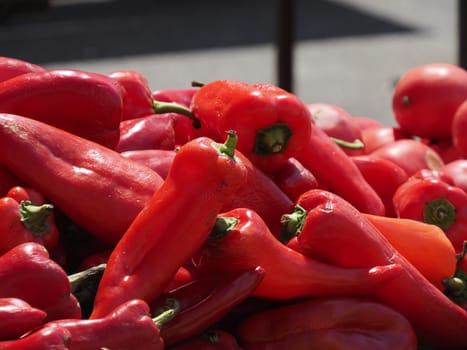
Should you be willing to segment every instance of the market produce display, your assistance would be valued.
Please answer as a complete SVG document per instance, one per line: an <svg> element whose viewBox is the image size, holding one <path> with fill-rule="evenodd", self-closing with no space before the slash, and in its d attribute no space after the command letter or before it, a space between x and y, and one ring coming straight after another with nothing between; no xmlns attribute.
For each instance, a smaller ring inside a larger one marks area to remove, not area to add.
<svg viewBox="0 0 467 350"><path fill-rule="evenodd" d="M339 105L303 100L273 84L220 80L189 83L183 88L152 91L146 77L135 69L101 73L70 69L49 69L16 58L0 56L0 349L126 350L147 349L229 349L418 350L467 349L467 72L457 65L434 63L412 68L403 75L394 88L392 109L396 126L384 125L371 117L353 116Z"/></svg>

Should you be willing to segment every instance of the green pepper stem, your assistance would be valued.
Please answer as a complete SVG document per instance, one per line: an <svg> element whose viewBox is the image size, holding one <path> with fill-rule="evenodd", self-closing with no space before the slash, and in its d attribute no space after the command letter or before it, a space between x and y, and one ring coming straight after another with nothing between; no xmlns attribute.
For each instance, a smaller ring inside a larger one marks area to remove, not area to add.
<svg viewBox="0 0 467 350"><path fill-rule="evenodd" d="M193 127L197 129L201 127L199 119L193 114L191 110L184 106L180 104L171 102L166 102L153 100L153 110L155 114L171 113L175 113L186 116L193 120Z"/></svg>
<svg viewBox="0 0 467 350"><path fill-rule="evenodd" d="M71 286L71 292L74 293L85 280L103 273L106 267L106 263L104 263L94 266L93 266L87 269L67 276Z"/></svg>
<svg viewBox="0 0 467 350"><path fill-rule="evenodd" d="M235 151L238 140L238 136L234 130L229 130L227 133L227 137L225 142L218 147L219 152L228 156L232 158L234 158L235 154Z"/></svg>
<svg viewBox="0 0 467 350"><path fill-rule="evenodd" d="M425 205L423 214L425 223L433 224L439 227L444 231L447 231L452 224L456 221L456 208L450 201L443 197L427 202Z"/></svg>
<svg viewBox="0 0 467 350"><path fill-rule="evenodd" d="M284 152L290 139L292 135L292 131L286 123L277 123L267 128L259 129L257 132L254 148L254 153L261 155L270 155Z"/></svg>
<svg viewBox="0 0 467 350"><path fill-rule="evenodd" d="M175 299L170 299L166 300L169 302L167 307L163 309L161 313L152 319L156 326L160 329L171 320L173 319L180 310L180 306L178 301Z"/></svg>
<svg viewBox="0 0 467 350"><path fill-rule="evenodd" d="M332 137L330 137L332 141L341 147L349 149L362 149L364 146L363 142L361 140L357 139L352 142L346 141L338 138Z"/></svg>
<svg viewBox="0 0 467 350"><path fill-rule="evenodd" d="M294 237L299 235L303 227L307 212L303 207L299 205L295 205L292 212L289 214L285 214L281 217L281 221L282 227L280 234L280 241L285 244L289 241Z"/></svg>
<svg viewBox="0 0 467 350"><path fill-rule="evenodd" d="M209 236L210 239L219 239L226 235L229 232L234 229L234 227L238 224L238 220L234 217L224 217L221 216L217 217L214 225Z"/></svg>
<svg viewBox="0 0 467 350"><path fill-rule="evenodd" d="M38 236L48 233L50 230L50 224L48 219L53 211L54 207L52 204L43 204L41 205L35 204L28 200L24 200L26 201L21 201L19 210L20 214L21 221L24 226L35 235Z"/></svg>

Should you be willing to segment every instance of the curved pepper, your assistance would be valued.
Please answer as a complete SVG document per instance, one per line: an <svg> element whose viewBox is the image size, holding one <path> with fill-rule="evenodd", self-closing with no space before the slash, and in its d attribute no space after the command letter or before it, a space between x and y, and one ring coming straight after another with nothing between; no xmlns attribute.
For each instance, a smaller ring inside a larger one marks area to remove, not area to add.
<svg viewBox="0 0 467 350"><path fill-rule="evenodd" d="M401 272L399 266L390 264L377 265L367 268L347 269L324 263L305 256L286 247L274 237L260 216L252 210L245 208L238 208L218 215L216 224L206 242L193 257L194 264L203 272L222 272L229 273L242 271L260 266L266 270L264 278L252 294L254 296L280 300L303 297L339 295L369 295L389 281L397 277Z"/></svg>
<svg viewBox="0 0 467 350"><path fill-rule="evenodd" d="M246 350L277 349L318 349L351 350L373 349L384 350L417 350L417 339L412 327L406 318L395 310L375 300L346 297L336 297L334 298L315 298L297 302L257 312L241 321L238 327L238 334L239 342Z"/></svg>
<svg viewBox="0 0 467 350"><path fill-rule="evenodd" d="M467 194L461 189L455 186L452 186L443 181L436 179L412 178L400 186L394 194L393 201L397 215L402 218L407 218L420 221L440 227L445 233L458 253L462 252L464 241L467 241L467 230L465 229L467 222Z"/></svg>
<svg viewBox="0 0 467 350"><path fill-rule="evenodd" d="M47 70L47 71L24 74L0 83L0 112L5 113L16 114L43 122L57 127L110 148L116 147L119 137L119 128L122 112L122 87L114 80L101 74L76 70Z"/></svg>
<svg viewBox="0 0 467 350"><path fill-rule="evenodd" d="M467 312L453 302L440 291L435 285L430 282L405 258L389 242L355 207L337 195L322 190L311 190L301 196L297 202L301 207L308 211L306 223L313 230L302 230L298 237L299 245L307 251L309 255L321 261L347 268L360 268L393 263L402 267L402 273L397 277L389 281L374 293L376 298L404 315L412 325L421 344L446 349L450 348L461 349L467 347Z"/></svg>
<svg viewBox="0 0 467 350"><path fill-rule="evenodd" d="M255 289L264 277L265 271L262 267L256 268L235 274L225 281L219 281L203 299L198 302L191 305L187 305L179 310L172 320L161 331L161 335L164 339L167 345L173 344L189 338L201 332L206 330L220 320L234 307L250 296ZM170 305L174 301L178 303L178 297L169 296L166 302Z"/></svg>
<svg viewBox="0 0 467 350"><path fill-rule="evenodd" d="M119 240L132 221L155 191L163 183L163 179L157 173L145 166L129 160L112 150L44 123L17 115L0 114L0 163L7 167L16 176L40 192L73 221L103 241L113 244Z"/></svg>
<svg viewBox="0 0 467 350"><path fill-rule="evenodd" d="M160 329L163 325L171 320L176 312L172 309L167 310L154 318L150 317L148 304L141 300L135 299L126 302L115 308L108 316L97 319L62 319L51 321L40 327L38 331L43 332L47 330L62 329L66 330L69 334L68 344L67 344L69 350L109 349L128 350L142 349L155 350L160 350L164 349L164 341L160 335Z"/></svg>
<svg viewBox="0 0 467 350"><path fill-rule="evenodd" d="M175 156L167 178L162 185L149 200L112 251L97 291L93 312L91 318L104 316L121 303L132 298L140 298L149 302L154 299L163 292L178 269L190 258L206 239L226 198L233 196L246 179L246 168L235 153L236 133L230 132L225 144L219 144L207 138L198 138L183 145Z"/></svg>
<svg viewBox="0 0 467 350"><path fill-rule="evenodd" d="M70 338L70 333L64 328L55 327L53 328L45 328L15 340L0 341L0 350L71 350L68 346Z"/></svg>
<svg viewBox="0 0 467 350"><path fill-rule="evenodd" d="M360 210L367 213L378 215L384 215L385 211L385 207L382 200L376 192L365 179L362 173L357 166L352 160L325 132L318 128L313 128L312 134L306 142L304 148L296 157L302 164L306 168L312 173L323 186L338 194L350 202Z"/></svg>

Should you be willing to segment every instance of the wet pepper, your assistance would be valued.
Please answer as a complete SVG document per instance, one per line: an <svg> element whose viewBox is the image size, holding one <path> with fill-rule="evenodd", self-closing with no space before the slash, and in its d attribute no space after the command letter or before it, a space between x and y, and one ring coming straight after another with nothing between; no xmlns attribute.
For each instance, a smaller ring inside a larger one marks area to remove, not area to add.
<svg viewBox="0 0 467 350"><path fill-rule="evenodd" d="M119 240L132 221L155 191L164 180L155 172L149 168L125 158L115 151L91 141L38 121L20 116L8 114L0 114L0 162L17 177L39 191L75 223L79 225L104 242L112 244Z"/></svg>
<svg viewBox="0 0 467 350"><path fill-rule="evenodd" d="M132 298L140 298L149 302L154 299L163 292L176 272L199 248L208 236L226 198L233 196L245 180L247 170L236 154L235 149L237 137L234 132L229 132L226 142L221 145L208 138L198 138L183 145L175 156L167 178L162 185L151 197L112 251L97 291L91 319L104 316L117 306Z"/></svg>
<svg viewBox="0 0 467 350"><path fill-rule="evenodd" d="M458 253L462 252L464 241L467 241L467 231L465 228L467 224L467 195L463 190L458 187L450 185L443 181L436 179L427 179L413 178L400 186L394 194L393 201L396 212L399 217L412 219L439 226L445 233Z"/></svg>
<svg viewBox="0 0 467 350"><path fill-rule="evenodd" d="M254 268L258 265L265 269L265 276L251 295L270 299L281 300L294 298L336 295L368 295L402 273L399 266L390 264L361 268L343 268L316 260L305 256L284 246L270 231L265 223L257 213L247 208L239 208L219 214L215 225L210 236L203 245L193 257L194 264L203 272L208 273L217 272L232 273Z"/></svg>

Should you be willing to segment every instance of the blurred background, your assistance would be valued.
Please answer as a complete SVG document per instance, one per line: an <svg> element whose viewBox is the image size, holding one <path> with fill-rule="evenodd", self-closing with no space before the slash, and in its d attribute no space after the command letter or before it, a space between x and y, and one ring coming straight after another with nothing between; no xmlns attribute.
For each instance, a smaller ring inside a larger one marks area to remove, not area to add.
<svg viewBox="0 0 467 350"><path fill-rule="evenodd" d="M152 90L189 87L192 80L207 82L218 79L234 79L253 83L258 82L280 83L279 67L289 66L290 79L285 86L307 103L318 102L336 104L356 116L365 116L375 118L389 125L394 125L391 104L393 87L399 77L413 66L435 62L458 63L458 0L296 0L289 2L278 0L243 0L229 1L207 0L10 0L0 0L0 55L15 57L51 68L72 68L104 73L122 69L136 69L147 77ZM280 58L290 41L284 40L284 32L294 39L291 55Z"/></svg>

